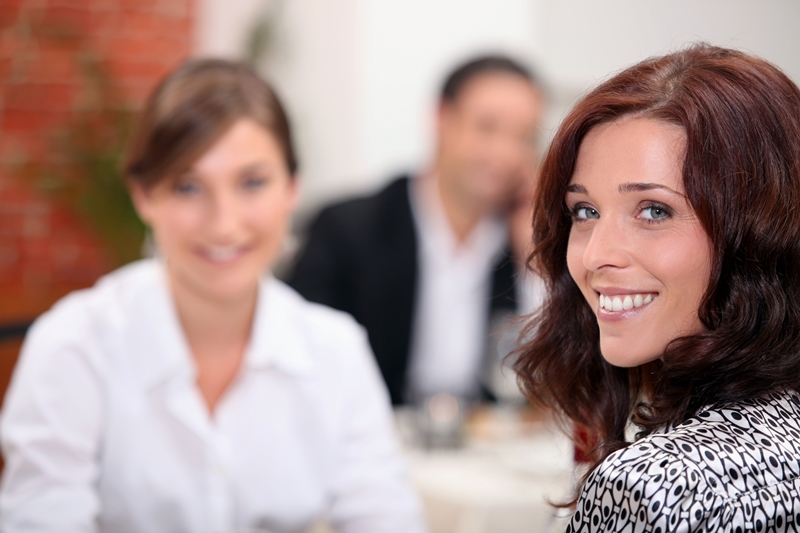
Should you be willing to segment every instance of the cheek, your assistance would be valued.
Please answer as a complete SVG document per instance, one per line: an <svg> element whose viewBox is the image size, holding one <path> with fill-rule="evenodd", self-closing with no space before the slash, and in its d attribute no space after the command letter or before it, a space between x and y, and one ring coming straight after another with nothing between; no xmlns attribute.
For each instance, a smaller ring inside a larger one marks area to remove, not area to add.
<svg viewBox="0 0 800 533"><path fill-rule="evenodd" d="M266 198L263 201L252 205L248 217L251 227L257 228L260 233L275 239L281 239L287 231L292 213L294 204L290 195L282 195L274 197Z"/></svg>
<svg viewBox="0 0 800 533"><path fill-rule="evenodd" d="M199 232L203 219L202 212L197 207L183 204L165 204L154 211L151 224L154 233L159 242L162 247L167 244L191 238Z"/></svg>
<svg viewBox="0 0 800 533"><path fill-rule="evenodd" d="M711 268L712 257L710 243L704 234L686 234L676 236L668 242L657 243L643 250L643 257L649 258L653 270L662 273L662 279L676 291L683 294L685 300L695 302L699 301L708 284ZM664 250L671 250L671 253L664 253Z"/></svg>
<svg viewBox="0 0 800 533"><path fill-rule="evenodd" d="M698 253L697 247L693 251L688 250L681 266L685 274L678 287L682 291L686 294L691 302L693 314L697 313L701 301L708 287L711 271L712 256L709 243L704 243L703 252Z"/></svg>
<svg viewBox="0 0 800 533"><path fill-rule="evenodd" d="M475 161L476 160L481 160L487 156L491 151L491 146L484 134L472 127L471 127L462 132L454 139L455 147L465 160Z"/></svg>
<svg viewBox="0 0 800 533"><path fill-rule="evenodd" d="M566 256L568 270L571 276L580 288L585 280L586 270L583 263L583 255L584 245L583 240L575 231L571 231L568 242L567 251L567 258Z"/></svg>
<svg viewBox="0 0 800 533"><path fill-rule="evenodd" d="M698 308L708 286L711 269L712 255L710 242L702 230L696 232L686 231L674 234L664 239L642 245L640 257L646 269L665 287L666 304L660 333L668 340L680 336L699 332L703 327L698 318Z"/></svg>

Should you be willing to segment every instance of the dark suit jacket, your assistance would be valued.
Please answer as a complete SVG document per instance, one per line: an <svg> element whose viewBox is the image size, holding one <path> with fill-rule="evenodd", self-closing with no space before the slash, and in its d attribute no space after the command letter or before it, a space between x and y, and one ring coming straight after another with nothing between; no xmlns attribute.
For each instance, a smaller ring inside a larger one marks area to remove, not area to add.
<svg viewBox="0 0 800 533"><path fill-rule="evenodd" d="M394 404L402 404L408 365L418 278L418 247L415 223L411 210L408 177L403 176L390 183L386 188L373 195L349 200L325 208L311 225L307 241L288 279L289 284L308 300L321 303L351 314L367 331L370 343ZM487 304L487 323L494 311L516 309L514 286L515 267L506 253L493 273L493 297Z"/></svg>

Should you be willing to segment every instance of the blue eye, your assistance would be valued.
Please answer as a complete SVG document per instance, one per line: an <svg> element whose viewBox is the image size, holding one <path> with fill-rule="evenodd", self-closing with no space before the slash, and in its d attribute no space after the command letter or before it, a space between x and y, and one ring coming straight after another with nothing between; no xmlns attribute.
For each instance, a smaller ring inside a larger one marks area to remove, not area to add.
<svg viewBox="0 0 800 533"><path fill-rule="evenodd" d="M589 219L596 219L600 218L599 212L595 209L590 207L582 206L576 206L572 211L572 215L574 219L578 219L582 220Z"/></svg>
<svg viewBox="0 0 800 533"><path fill-rule="evenodd" d="M176 193L180 195L187 196L195 194L200 191L200 187L196 184L190 181L179 181L174 185L173 189Z"/></svg>
<svg viewBox="0 0 800 533"><path fill-rule="evenodd" d="M671 214L669 209L665 205L659 204L652 204L644 207L641 211L643 218L649 220L656 220L666 218Z"/></svg>
<svg viewBox="0 0 800 533"><path fill-rule="evenodd" d="M245 179L242 183L242 187L247 190L256 190L261 188L266 185L267 179L261 177L253 176Z"/></svg>

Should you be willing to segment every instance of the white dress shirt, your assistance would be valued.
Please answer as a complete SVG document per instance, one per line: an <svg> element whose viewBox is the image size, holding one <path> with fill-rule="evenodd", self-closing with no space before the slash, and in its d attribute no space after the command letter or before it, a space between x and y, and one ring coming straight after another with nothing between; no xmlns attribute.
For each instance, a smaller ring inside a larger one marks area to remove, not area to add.
<svg viewBox="0 0 800 533"><path fill-rule="evenodd" d="M483 357L486 348L489 314L488 305L491 297L493 270L508 239L508 226L501 217L487 217L481 220L464 242L459 242L446 216L435 178L425 177L409 181L411 204L416 226L419 245L418 264L419 277L416 309L413 323L409 377L409 393L412 397L427 396L440 392L466 396L477 395L480 375L484 364Z"/></svg>
<svg viewBox="0 0 800 533"><path fill-rule="evenodd" d="M350 533L422 532L420 507L408 484L395 437L388 398L362 329L347 315L306 301L278 280L269 277L261 283L251 339L240 371L210 417L197 387L195 368L171 299L162 263L146 259L104 277L95 287L66 297L35 323L26 340L3 409L0 432L6 462L0 495L0 529L4 532L222 533L255 526L277 533L302 531L323 514L338 531Z"/></svg>

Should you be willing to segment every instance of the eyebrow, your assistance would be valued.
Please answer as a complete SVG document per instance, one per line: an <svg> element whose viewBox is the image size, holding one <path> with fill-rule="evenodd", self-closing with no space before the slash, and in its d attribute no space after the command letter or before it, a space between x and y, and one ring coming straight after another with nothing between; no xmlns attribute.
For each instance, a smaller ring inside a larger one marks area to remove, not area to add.
<svg viewBox="0 0 800 533"><path fill-rule="evenodd" d="M272 170L273 165L268 161L254 161L240 168L240 172L246 173L261 170Z"/></svg>
<svg viewBox="0 0 800 533"><path fill-rule="evenodd" d="M659 189L681 196L681 194L671 188L661 184L653 183L624 183L619 185L618 190L620 193L639 192L657 189Z"/></svg>
<svg viewBox="0 0 800 533"><path fill-rule="evenodd" d="M252 172L263 169L264 170L271 170L274 165L270 162L266 160L258 160L246 164L240 167L238 171L243 173ZM202 175L194 167L190 167L180 175L187 177L196 177Z"/></svg>
<svg viewBox="0 0 800 533"><path fill-rule="evenodd" d="M652 183L623 183L618 186L618 191L622 193L639 192L657 189L661 189L679 196L685 196L670 188L662 184ZM588 194L587 188L579 184L572 184L567 187L567 192Z"/></svg>

